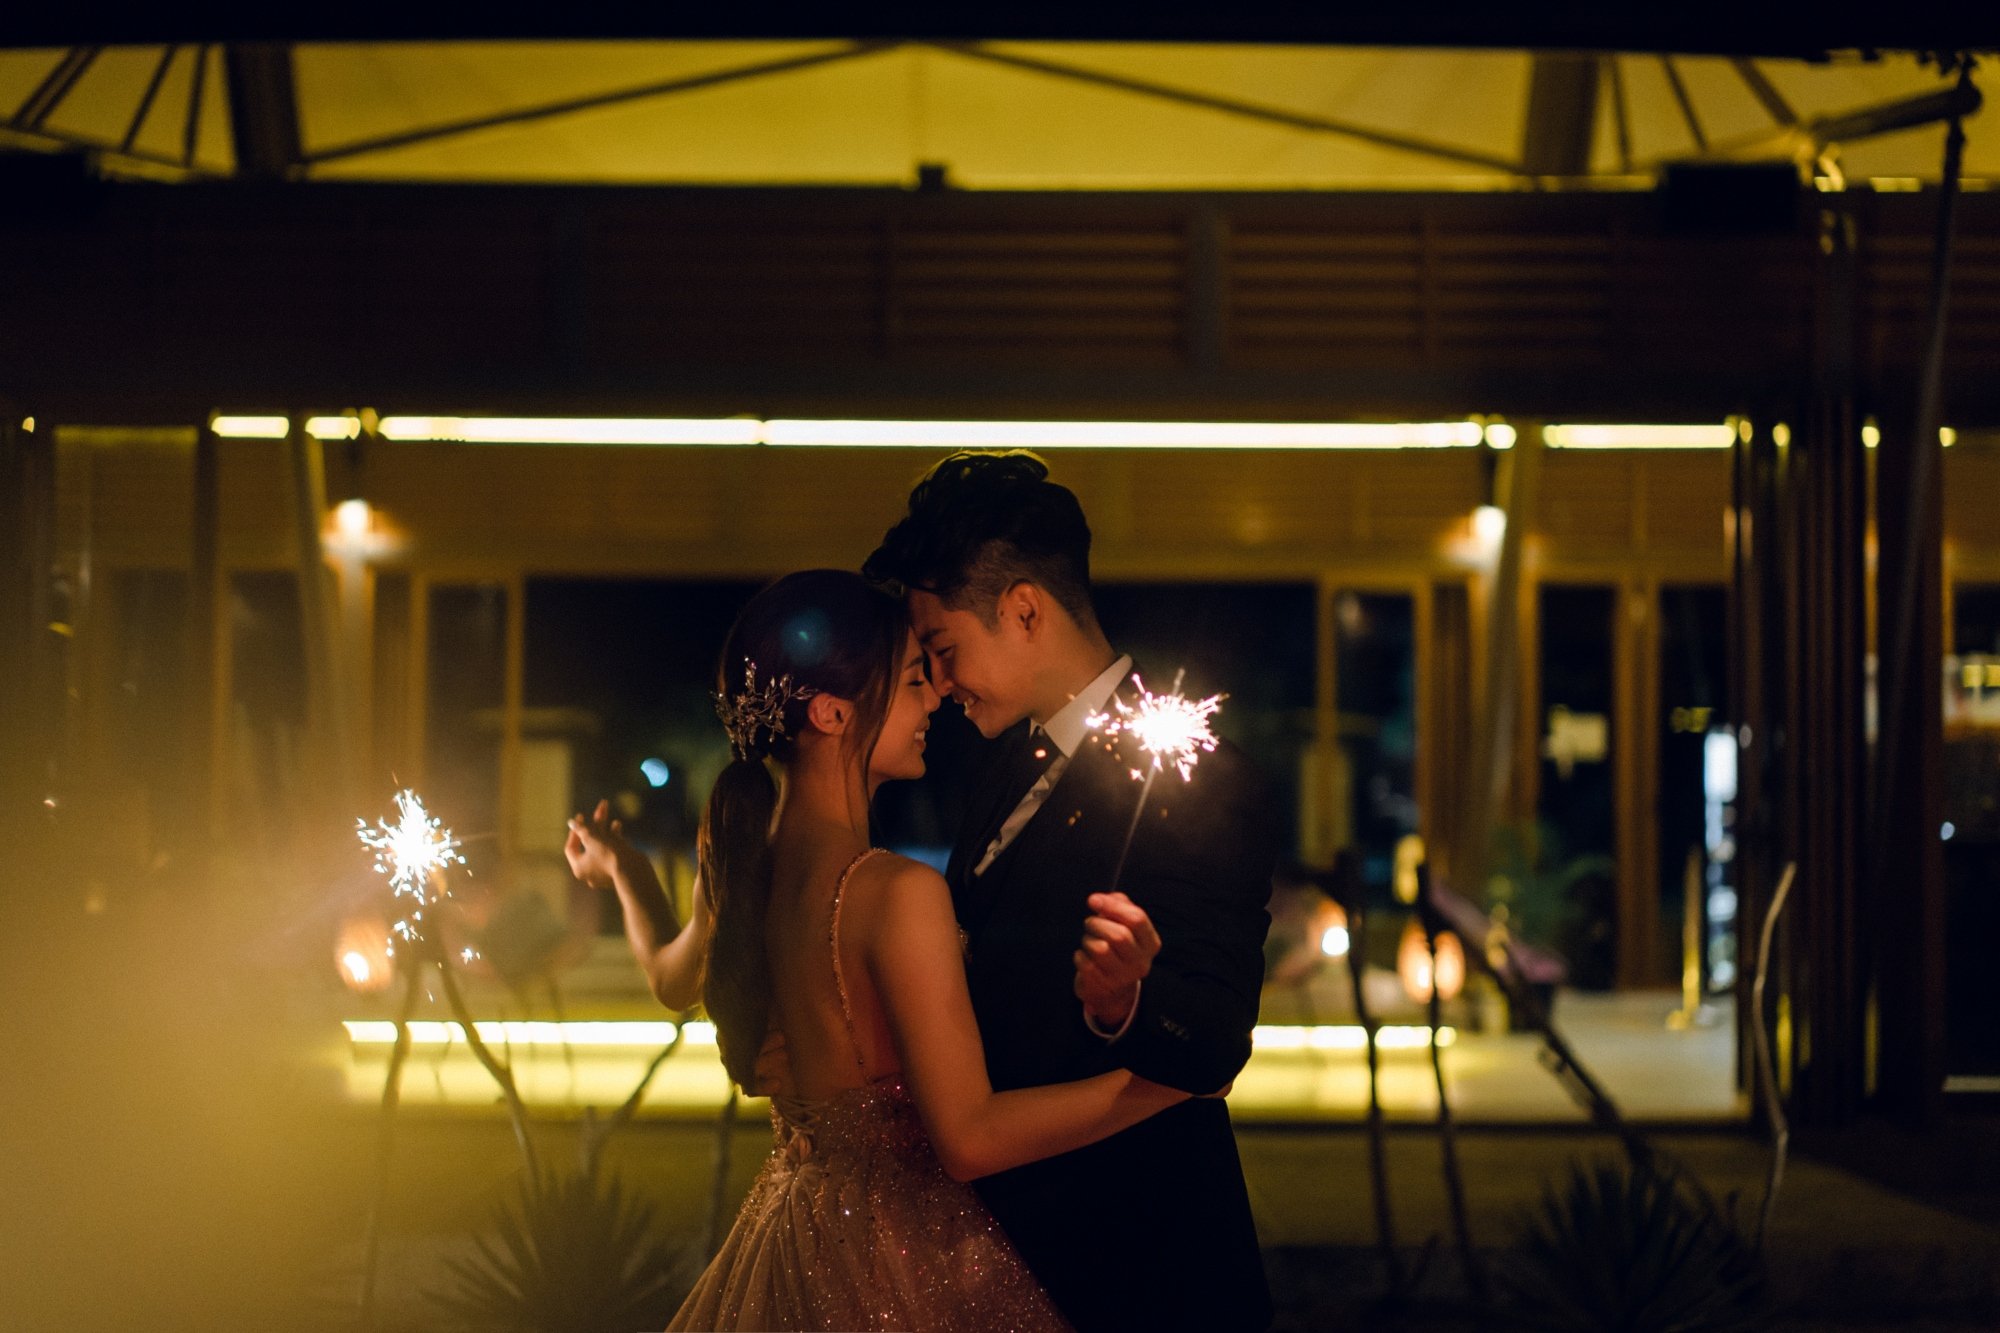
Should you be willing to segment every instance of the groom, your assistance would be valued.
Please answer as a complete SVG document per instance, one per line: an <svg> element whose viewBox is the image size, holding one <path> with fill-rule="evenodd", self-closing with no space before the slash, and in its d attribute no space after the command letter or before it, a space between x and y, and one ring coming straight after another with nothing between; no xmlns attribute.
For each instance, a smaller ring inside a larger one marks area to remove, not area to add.
<svg viewBox="0 0 2000 1333"><path fill-rule="evenodd" d="M1090 533L1078 502L1033 454L964 452L942 459L910 493L909 510L863 567L871 579L902 588L937 690L954 698L992 747L946 873L967 943L967 980L996 1091L1085 1078L1117 1067L1199 1095L1228 1084L1248 1059L1258 1006L1274 849L1263 797L1242 754L1226 742L1201 759L1188 783L1170 772L1155 782L1118 884L1111 883L1140 790L1130 771L1147 761L1089 733L1085 719L1134 694L1130 662L1107 642L1093 610L1088 571ZM977 1181L978 1189L1021 1254L1080 1333L1156 1328L1265 1329L1272 1311L1226 1102L1198 1096L1099 1144Z"/></svg>

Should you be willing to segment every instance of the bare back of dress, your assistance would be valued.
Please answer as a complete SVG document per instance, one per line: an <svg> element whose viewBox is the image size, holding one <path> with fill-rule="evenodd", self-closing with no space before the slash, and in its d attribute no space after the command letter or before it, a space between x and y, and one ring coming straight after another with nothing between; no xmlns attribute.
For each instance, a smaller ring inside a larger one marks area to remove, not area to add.
<svg viewBox="0 0 2000 1333"><path fill-rule="evenodd" d="M828 931L833 987L846 1040L862 1082L819 1099L772 1098L775 1145L724 1243L669 1326L670 1330L762 1329L1062 1330L1067 1326L969 1186L951 1179L939 1165L900 1073L867 1080L865 1057L856 1033L839 941L841 903L855 869L881 849L869 849L849 863L834 889Z"/></svg>

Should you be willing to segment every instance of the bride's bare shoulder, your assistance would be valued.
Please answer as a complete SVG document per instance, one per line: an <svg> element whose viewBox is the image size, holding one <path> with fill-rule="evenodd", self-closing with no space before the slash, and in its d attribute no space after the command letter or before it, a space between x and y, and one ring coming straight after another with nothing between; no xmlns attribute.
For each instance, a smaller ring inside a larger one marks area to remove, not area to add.
<svg viewBox="0 0 2000 1333"><path fill-rule="evenodd" d="M924 862L889 852L872 857L856 869L850 883L848 911L874 922L889 920L907 921L911 916L952 915L950 892L942 875Z"/></svg>
<svg viewBox="0 0 2000 1333"><path fill-rule="evenodd" d="M869 858L855 872L853 884L876 896L908 897L913 895L949 897L948 887L942 875L924 862L898 854L886 852Z"/></svg>

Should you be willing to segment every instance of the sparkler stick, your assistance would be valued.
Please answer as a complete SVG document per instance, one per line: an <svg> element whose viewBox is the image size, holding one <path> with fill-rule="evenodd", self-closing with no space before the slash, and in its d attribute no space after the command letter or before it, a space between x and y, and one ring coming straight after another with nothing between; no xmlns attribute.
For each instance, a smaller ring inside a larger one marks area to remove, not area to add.
<svg viewBox="0 0 2000 1333"><path fill-rule="evenodd" d="M1185 672L1177 671L1171 691L1161 696L1148 692L1136 672L1132 678L1140 697L1135 705L1114 696L1112 713L1096 713L1087 720L1087 725L1109 737L1122 734L1132 737L1142 751L1151 756L1150 766L1131 769L1131 777L1141 782L1141 790L1111 878L1111 890L1116 892L1154 781L1171 764L1185 783L1202 754L1215 750L1217 742L1209 723L1227 694L1192 701L1179 693Z"/></svg>
<svg viewBox="0 0 2000 1333"><path fill-rule="evenodd" d="M373 1328L380 1229L392 1144L392 1129L409 1042L408 1025L414 1006L420 968L435 963L448 1005L463 1028L469 1049L499 1086L509 1111L518 1145L531 1179L537 1175L537 1162L529 1132L528 1113L509 1070L484 1044L456 983L440 930L435 929L435 908L451 896L445 874L451 865L464 863L460 840L426 809L415 792L406 788L395 797L398 815L395 825L379 819L372 829L365 819L357 819L357 837L374 855L376 871L388 877L393 897L407 907L390 928L389 952L393 957L398 939L411 945L413 954L381 1103L383 1121L378 1140L376 1195L370 1210L361 1299L364 1326ZM467 948L461 957L468 962L475 954Z"/></svg>

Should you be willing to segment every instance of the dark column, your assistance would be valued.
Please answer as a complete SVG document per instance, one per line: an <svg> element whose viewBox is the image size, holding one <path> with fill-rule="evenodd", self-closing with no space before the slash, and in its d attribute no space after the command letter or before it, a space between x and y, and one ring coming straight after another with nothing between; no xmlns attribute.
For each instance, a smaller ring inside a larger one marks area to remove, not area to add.
<svg viewBox="0 0 2000 1333"><path fill-rule="evenodd" d="M44 800L54 794L63 711L61 661L52 642L50 573L54 556L54 472L53 429L44 421L32 430L20 405L0 399L0 803L0 843L19 847L29 831L48 822Z"/></svg>
<svg viewBox="0 0 2000 1333"><path fill-rule="evenodd" d="M1738 842L1740 1043L1747 1082L1751 1020L1771 1025L1790 1115L1797 1124L1839 1124L1858 1113L1865 1095L1866 971L1858 927L1865 838L1865 458L1855 413L1855 237L1848 210L1837 201L1814 209L1809 221L1817 260L1810 364L1803 368L1804 392L1792 403L1768 405L1737 450L1733 531L1732 661L1739 722ZM1761 928L1784 867L1795 861L1798 876L1775 938L1766 1012L1753 1015L1749 999Z"/></svg>
<svg viewBox="0 0 2000 1333"><path fill-rule="evenodd" d="M292 48L281 43L231 45L224 51L236 169L241 176L264 179L283 179L302 171L302 148Z"/></svg>
<svg viewBox="0 0 2000 1333"><path fill-rule="evenodd" d="M216 810L213 795L221 760L214 743L217 684L221 665L218 649L224 593L220 546L220 502L218 440L205 425L195 441L192 464L191 547L189 576L187 673L184 697L184 764L190 816L180 834L182 855L199 866L209 846Z"/></svg>

